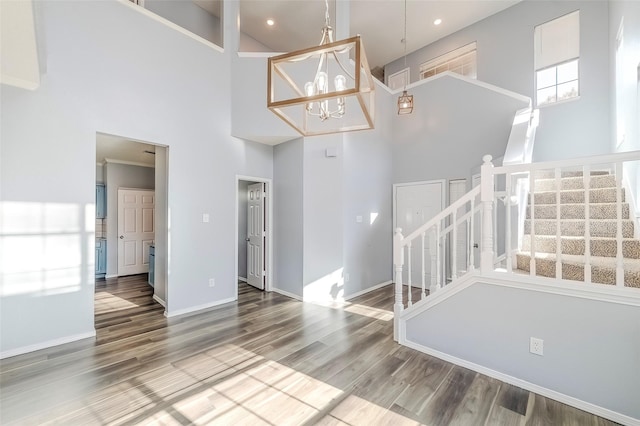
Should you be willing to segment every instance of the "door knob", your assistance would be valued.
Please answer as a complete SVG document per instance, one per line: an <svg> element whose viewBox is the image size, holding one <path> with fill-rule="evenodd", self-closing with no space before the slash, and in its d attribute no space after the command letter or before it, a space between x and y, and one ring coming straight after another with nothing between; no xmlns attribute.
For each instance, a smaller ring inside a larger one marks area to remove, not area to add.
<svg viewBox="0 0 640 426"><path fill-rule="evenodd" d="M250 240L250 238L246 238L246 242L249 242Z"/></svg>
<svg viewBox="0 0 640 426"><path fill-rule="evenodd" d="M124 239L124 236L122 235L118 238L123 239Z"/></svg>

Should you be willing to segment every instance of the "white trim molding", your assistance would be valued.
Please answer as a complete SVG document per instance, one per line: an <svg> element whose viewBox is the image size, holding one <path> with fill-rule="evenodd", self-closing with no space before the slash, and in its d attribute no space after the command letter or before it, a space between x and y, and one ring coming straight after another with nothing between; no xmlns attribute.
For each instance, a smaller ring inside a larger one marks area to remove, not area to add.
<svg viewBox="0 0 640 426"><path fill-rule="evenodd" d="M349 295L344 296L344 301L348 301L352 299L363 295L391 284L393 284L393 280L387 280L389 281L382 282L378 284L368 288Z"/></svg>
<svg viewBox="0 0 640 426"><path fill-rule="evenodd" d="M275 288L275 287L270 290L274 292L290 298L292 298L301 302L303 301L303 298L302 297L297 295L278 288Z"/></svg>
<svg viewBox="0 0 640 426"><path fill-rule="evenodd" d="M162 299L156 294L153 295L153 300L155 300L157 302L166 309L166 302Z"/></svg>
<svg viewBox="0 0 640 426"><path fill-rule="evenodd" d="M232 297L230 298L224 299L217 301L205 304L179 310L171 311L165 310L165 317L169 318L196 312L205 310L214 307L228 303L236 301L238 297Z"/></svg>
<svg viewBox="0 0 640 426"><path fill-rule="evenodd" d="M85 339L95 338L96 334L95 329L91 332L78 334L64 337L22 347L0 352L0 359L2 359L19 355L65 344Z"/></svg>
<svg viewBox="0 0 640 426"><path fill-rule="evenodd" d="M631 426L640 426L640 419L636 419L608 409L564 394L529 382L489 368L436 350L408 340L406 339L405 330L402 330L399 343L408 347L451 363L467 368L471 370L535 393L554 400L577 408L601 417L623 424Z"/></svg>

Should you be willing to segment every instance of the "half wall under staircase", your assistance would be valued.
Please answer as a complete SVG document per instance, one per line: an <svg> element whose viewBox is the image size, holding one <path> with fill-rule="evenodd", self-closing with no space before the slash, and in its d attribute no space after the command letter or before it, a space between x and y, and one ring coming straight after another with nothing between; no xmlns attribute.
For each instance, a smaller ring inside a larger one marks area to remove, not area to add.
<svg viewBox="0 0 640 426"><path fill-rule="evenodd" d="M394 236L395 300L395 336L399 343L623 424L640 425L640 298L639 278L640 250L631 195L624 185L624 177L632 173L640 159L638 151L556 162L522 164L493 167L490 156L485 156L481 172L481 184L405 238L399 228ZM432 274L421 274L421 282L405 284L422 288L420 301L403 300L403 271L410 281L412 268L423 269L430 261ZM531 337L544 340L544 356L529 353ZM465 235L465 259L456 259L456 235ZM411 265L411 251L430 254L418 264ZM447 266L451 269L451 282L444 277Z"/></svg>

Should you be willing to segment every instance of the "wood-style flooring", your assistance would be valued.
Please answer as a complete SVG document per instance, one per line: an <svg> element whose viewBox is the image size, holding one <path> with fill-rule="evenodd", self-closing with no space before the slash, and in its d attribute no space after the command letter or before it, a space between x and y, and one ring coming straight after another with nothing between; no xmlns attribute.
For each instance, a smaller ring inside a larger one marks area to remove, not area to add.
<svg viewBox="0 0 640 426"><path fill-rule="evenodd" d="M198 313L168 319L163 316L164 309L153 300L145 275L96 282L96 323L97 337L3 360L0 365L0 423L24 425L60 424L65 425L140 424L293 425L393 425L416 424L439 425L608 425L609 421L396 344L392 338L393 288L389 286L369 293L339 307L329 307L300 302L274 293L264 293L243 284L239 286L238 301Z"/></svg>

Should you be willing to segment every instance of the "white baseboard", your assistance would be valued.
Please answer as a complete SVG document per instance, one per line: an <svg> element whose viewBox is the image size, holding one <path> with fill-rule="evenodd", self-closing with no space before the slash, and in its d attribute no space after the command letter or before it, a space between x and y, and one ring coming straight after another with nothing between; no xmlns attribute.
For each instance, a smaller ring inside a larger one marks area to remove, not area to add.
<svg viewBox="0 0 640 426"><path fill-rule="evenodd" d="M576 398L564 394L494 370L484 366L450 355L414 342L408 341L404 335L400 335L400 344L422 352L443 360L466 368L521 388L588 412L593 414L625 425L634 426L640 426L640 420Z"/></svg>
<svg viewBox="0 0 640 426"><path fill-rule="evenodd" d="M303 299L302 297L286 291L276 288L272 288L272 291L278 293L287 297L289 297L299 301L303 301Z"/></svg>
<svg viewBox="0 0 640 426"><path fill-rule="evenodd" d="M61 345L84 339L93 338L96 336L95 330L91 332L79 334L64 337L18 348L0 352L0 359L11 357L39 350Z"/></svg>
<svg viewBox="0 0 640 426"><path fill-rule="evenodd" d="M118 278L118 274L105 274L105 279L112 278Z"/></svg>
<svg viewBox="0 0 640 426"><path fill-rule="evenodd" d="M165 309L165 317L168 318L195 312L203 310L231 302L236 301L238 297L233 297L221 300L210 303L170 312Z"/></svg>
<svg viewBox="0 0 640 426"><path fill-rule="evenodd" d="M245 277L238 277L238 281L244 282L247 283L247 278Z"/></svg>
<svg viewBox="0 0 640 426"><path fill-rule="evenodd" d="M356 297L358 297L370 292L376 290L393 283L393 282L394 281L390 280L378 284L350 295L344 296L344 300L347 301Z"/></svg>
<svg viewBox="0 0 640 426"><path fill-rule="evenodd" d="M166 308L166 302L160 298L160 297L155 294L153 296L153 300L154 300L164 307Z"/></svg>

